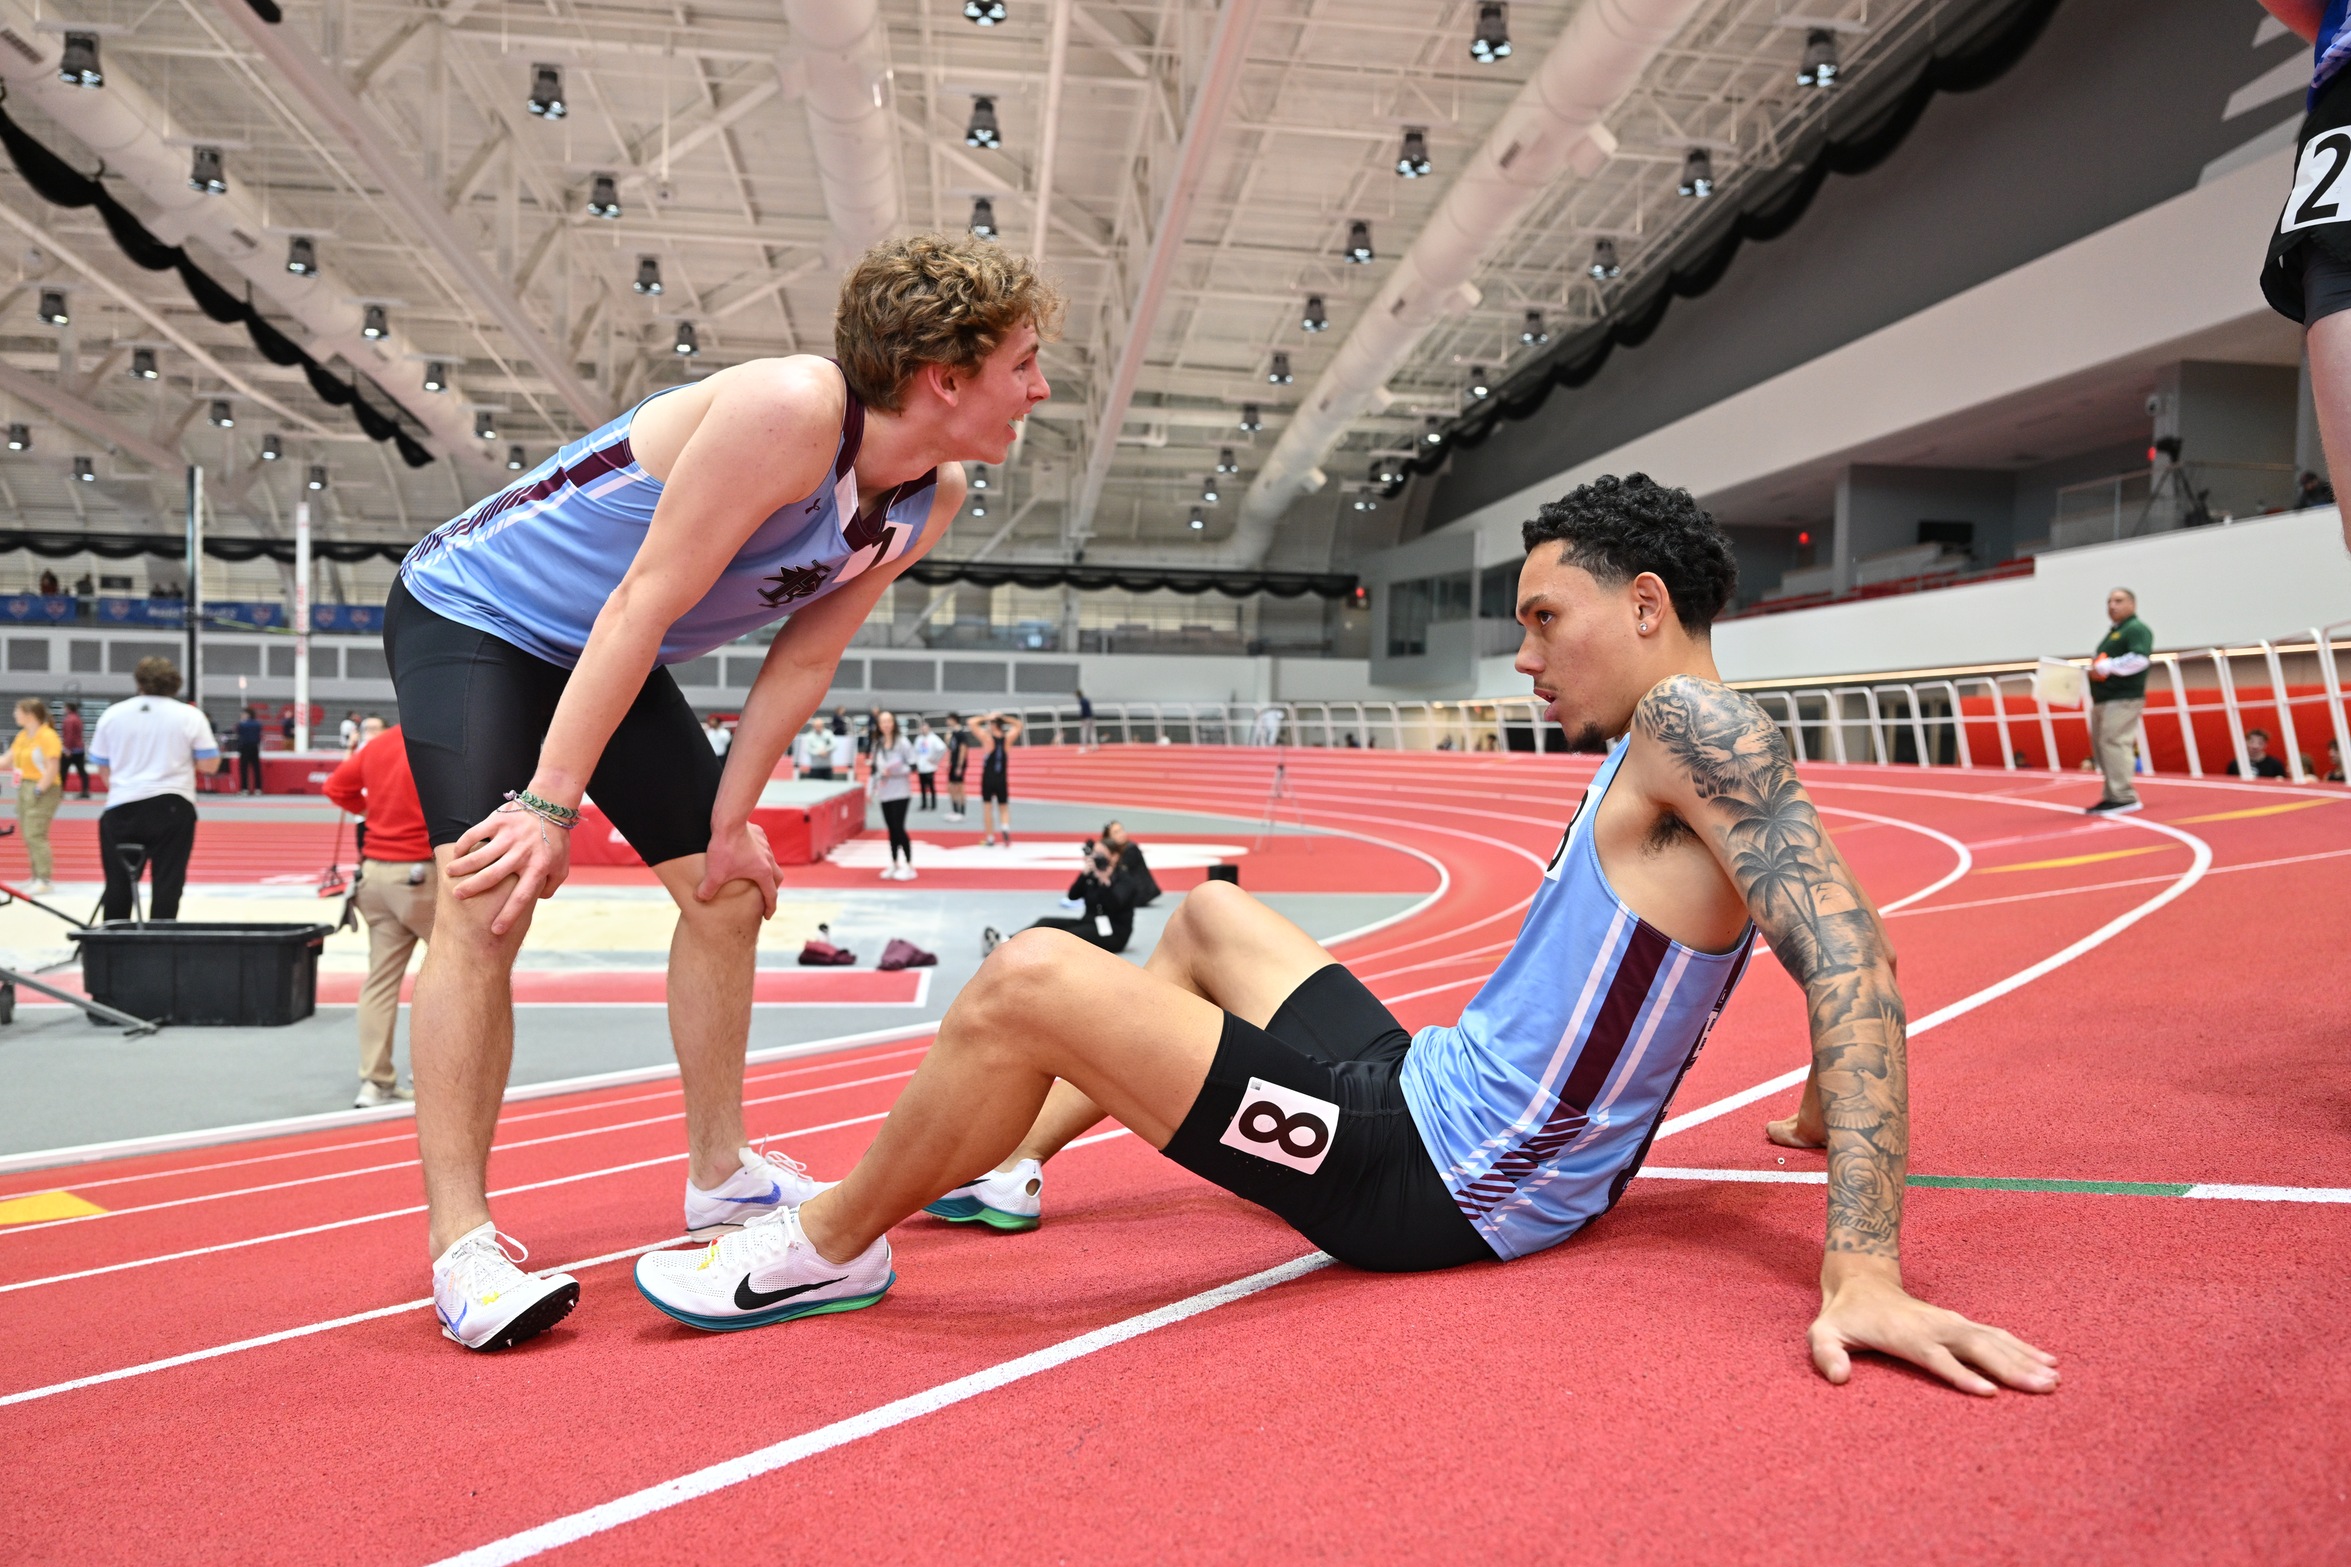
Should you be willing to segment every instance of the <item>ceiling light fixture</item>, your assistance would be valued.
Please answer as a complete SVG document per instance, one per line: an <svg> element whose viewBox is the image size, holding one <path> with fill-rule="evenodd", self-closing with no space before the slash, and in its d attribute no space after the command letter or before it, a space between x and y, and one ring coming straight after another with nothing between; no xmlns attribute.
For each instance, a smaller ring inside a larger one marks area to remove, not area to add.
<svg viewBox="0 0 2351 1567"><path fill-rule="evenodd" d="M1587 268L1588 276L1597 281L1613 280L1622 274L1615 242L1612 238L1601 237L1594 241L1592 256Z"/></svg>
<svg viewBox="0 0 2351 1567"><path fill-rule="evenodd" d="M586 205L586 211L590 216L610 221L618 220L622 216L623 208L618 196L616 177L608 173L598 173L592 177L590 193Z"/></svg>
<svg viewBox="0 0 2351 1567"><path fill-rule="evenodd" d="M197 146L192 149L191 172L188 181L189 188L208 195L225 195L228 188L223 169L221 149L216 146Z"/></svg>
<svg viewBox="0 0 2351 1567"><path fill-rule="evenodd" d="M1189 528L1194 531L1204 531L1205 521L1201 508L1195 507L1190 510L1188 522Z"/></svg>
<svg viewBox="0 0 2351 1567"><path fill-rule="evenodd" d="M1267 374L1269 384L1283 385L1292 384L1293 378L1289 356L1286 351L1274 351L1271 356L1271 361Z"/></svg>
<svg viewBox="0 0 2351 1567"><path fill-rule="evenodd" d="M1525 311L1520 338L1524 346L1541 346L1550 340L1542 312L1538 309L1531 308Z"/></svg>
<svg viewBox="0 0 2351 1567"><path fill-rule="evenodd" d="M92 458L85 455L77 455L73 460L74 474L77 480L84 482L95 482L96 476Z"/></svg>
<svg viewBox="0 0 2351 1567"><path fill-rule="evenodd" d="M322 492L328 488L328 475L326 467L321 464L311 464L308 469L306 484L307 489L314 492Z"/></svg>
<svg viewBox="0 0 2351 1567"><path fill-rule="evenodd" d="M485 441L495 441L497 437L496 422L492 411L485 409L476 410L475 433L478 438Z"/></svg>
<svg viewBox="0 0 2351 1567"><path fill-rule="evenodd" d="M985 496L974 495L969 498L970 513L976 518L984 518L988 513Z"/></svg>
<svg viewBox="0 0 2351 1567"><path fill-rule="evenodd" d="M447 389L449 379L447 366L445 362L434 361L427 364L422 383L423 390L429 393L441 393Z"/></svg>
<svg viewBox="0 0 2351 1567"><path fill-rule="evenodd" d="M1469 48L1472 58L1481 63L1495 63L1510 56L1512 49L1508 33L1506 5L1495 0L1484 0L1478 5L1475 30Z"/></svg>
<svg viewBox="0 0 2351 1567"><path fill-rule="evenodd" d="M1220 474L1237 474L1239 470L1234 449L1228 447L1220 448L1215 471Z"/></svg>
<svg viewBox="0 0 2351 1567"><path fill-rule="evenodd" d="M1442 420L1437 415L1427 415L1424 420L1423 444L1432 445L1441 445L1445 437Z"/></svg>
<svg viewBox="0 0 2351 1567"><path fill-rule="evenodd" d="M56 289L43 289L39 296L38 314L40 319L54 326L63 327L70 323L70 315L67 307L65 291Z"/></svg>
<svg viewBox="0 0 2351 1567"><path fill-rule="evenodd" d="M1396 173L1401 177L1409 179L1422 177L1431 174L1432 166L1428 153L1426 128L1421 127L1406 127L1402 134L1402 145L1396 165Z"/></svg>
<svg viewBox="0 0 2351 1567"><path fill-rule="evenodd" d="M506 467L508 471L521 471L525 466L524 449L519 445L511 445L508 450L506 461Z"/></svg>
<svg viewBox="0 0 2351 1567"><path fill-rule="evenodd" d="M1486 366L1472 366L1465 389L1468 397L1474 401L1484 399L1492 393Z"/></svg>
<svg viewBox="0 0 2351 1567"><path fill-rule="evenodd" d="M677 356L690 357L698 355L700 349L694 325L691 321L681 320L678 324L673 344L673 351Z"/></svg>
<svg viewBox="0 0 2351 1567"><path fill-rule="evenodd" d="M1713 194L1715 182L1709 151L1701 147L1693 147L1687 152L1678 189L1682 196L1695 199L1705 199Z"/></svg>
<svg viewBox="0 0 2351 1567"><path fill-rule="evenodd" d="M1306 300L1301 322L1302 330L1311 334L1327 331L1330 325L1323 295L1310 293Z"/></svg>
<svg viewBox="0 0 2351 1567"><path fill-rule="evenodd" d="M988 239L996 238L998 233L992 201L989 197L981 196L974 199L969 229L975 236Z"/></svg>
<svg viewBox="0 0 2351 1567"><path fill-rule="evenodd" d="M996 149L1001 147L1001 137L993 96L975 96L964 139L967 145L980 148Z"/></svg>
<svg viewBox="0 0 2351 1567"><path fill-rule="evenodd" d="M1352 493L1352 508L1359 512L1369 512L1378 510L1378 496L1370 490L1358 489Z"/></svg>
<svg viewBox="0 0 2351 1567"><path fill-rule="evenodd" d="M1347 243L1343 251L1344 259L1351 264L1367 264L1375 259L1371 237L1370 226L1366 220L1350 220Z"/></svg>
<svg viewBox="0 0 2351 1567"><path fill-rule="evenodd" d="M31 440L29 426L23 423L12 423L7 426L6 446L9 451L22 451L30 448Z"/></svg>
<svg viewBox="0 0 2351 1567"><path fill-rule="evenodd" d="M1204 503L1210 505L1216 505L1221 498L1215 479L1211 476L1203 481L1203 486L1200 499Z"/></svg>
<svg viewBox="0 0 2351 1567"><path fill-rule="evenodd" d="M639 256L633 287L635 293L642 295L659 296L664 291L659 261L657 257L650 255Z"/></svg>
<svg viewBox="0 0 2351 1567"><path fill-rule="evenodd" d="M100 64L98 35L88 32L66 32L59 67L59 78L65 85L88 88L101 88L104 84L104 75Z"/></svg>
<svg viewBox="0 0 2351 1567"><path fill-rule="evenodd" d="M969 489L974 492L984 492L990 488L990 482L985 465L975 464L970 471Z"/></svg>
<svg viewBox="0 0 2351 1567"><path fill-rule="evenodd" d="M138 348L133 350L128 374L133 378L151 381L159 378L155 351L150 348Z"/></svg>
<svg viewBox="0 0 2351 1567"><path fill-rule="evenodd" d="M1840 67L1835 33L1825 28L1814 28L1808 32L1797 80L1800 86L1825 89L1833 86L1839 77Z"/></svg>
<svg viewBox="0 0 2351 1567"><path fill-rule="evenodd" d="M1004 0L965 0L962 10L965 17L976 25L985 28L1000 25L1007 20L1008 11Z"/></svg>
<svg viewBox="0 0 2351 1567"><path fill-rule="evenodd" d="M261 460L273 462L282 458L282 436L275 431L264 436L259 455Z"/></svg>
<svg viewBox="0 0 2351 1567"><path fill-rule="evenodd" d="M291 274L304 277L315 276L319 270L314 240L307 236L295 236L290 238L285 269Z"/></svg>
<svg viewBox="0 0 2351 1567"><path fill-rule="evenodd" d="M225 399L213 399L210 404L208 415L209 422L215 427L225 429L233 428L235 424L231 402Z"/></svg>
<svg viewBox="0 0 2351 1567"><path fill-rule="evenodd" d="M535 63L532 68L532 83L526 105L531 114L550 120L562 119L567 112L560 67L549 63Z"/></svg>
<svg viewBox="0 0 2351 1567"><path fill-rule="evenodd" d="M388 324L386 308L378 303L364 306L361 332L363 337L370 340L380 340L388 336Z"/></svg>
<svg viewBox="0 0 2351 1567"><path fill-rule="evenodd" d="M1246 432L1255 433L1263 429L1260 404L1255 403L1245 403L1242 407L1238 428Z"/></svg>

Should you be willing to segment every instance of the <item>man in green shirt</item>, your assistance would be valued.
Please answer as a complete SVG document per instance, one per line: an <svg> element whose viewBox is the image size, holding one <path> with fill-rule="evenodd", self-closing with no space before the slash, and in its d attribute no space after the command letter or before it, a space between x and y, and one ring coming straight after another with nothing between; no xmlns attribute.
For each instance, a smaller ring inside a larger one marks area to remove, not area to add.
<svg viewBox="0 0 2351 1567"><path fill-rule="evenodd" d="M2092 697L2091 718L2093 749L2104 777L2103 797L2087 811L2092 814L2114 814L2139 810L2141 805L2132 782L2137 733L2143 711L2146 674L2155 645L2150 628L2137 617L2135 593L2119 587L2110 592L2106 605L2111 625L2098 647L2089 671Z"/></svg>

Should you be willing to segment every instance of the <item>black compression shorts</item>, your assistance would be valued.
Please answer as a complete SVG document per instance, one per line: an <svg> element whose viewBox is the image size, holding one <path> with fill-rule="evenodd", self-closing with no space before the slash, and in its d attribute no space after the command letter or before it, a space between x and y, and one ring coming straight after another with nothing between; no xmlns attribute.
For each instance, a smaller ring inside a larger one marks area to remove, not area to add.
<svg viewBox="0 0 2351 1567"><path fill-rule="evenodd" d="M452 844L531 781L540 749L571 671L525 652L502 639L436 614L396 581L387 602L384 639L410 762L431 844ZM588 784L589 797L648 866L706 851L723 760L712 751L701 725L667 667L656 666L621 720Z"/></svg>
<svg viewBox="0 0 2351 1567"><path fill-rule="evenodd" d="M2351 70L2341 71L2323 88L2300 129L2293 184L2273 233L2261 278L2262 291L2274 310L2306 326L2351 306Z"/></svg>
<svg viewBox="0 0 2351 1567"><path fill-rule="evenodd" d="M1223 1188L1270 1210L1341 1262L1372 1271L1427 1271L1496 1257L1449 1194L1403 1099L1399 1075L1412 1040L1383 1005L1344 967L1334 963L1313 974L1288 997L1262 1030L1228 1013L1216 1056L1201 1094L1164 1150L1171 1159Z"/></svg>

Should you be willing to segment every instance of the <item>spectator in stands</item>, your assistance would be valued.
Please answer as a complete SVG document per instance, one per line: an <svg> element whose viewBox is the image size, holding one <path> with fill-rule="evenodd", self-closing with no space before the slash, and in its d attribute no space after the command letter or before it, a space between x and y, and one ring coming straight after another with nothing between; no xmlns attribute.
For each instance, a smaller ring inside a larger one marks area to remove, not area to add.
<svg viewBox="0 0 2351 1567"><path fill-rule="evenodd" d="M913 744L914 760L914 775L919 791L918 809L933 810L937 808L936 780L938 764L946 749L946 745L933 730L927 719L919 719Z"/></svg>
<svg viewBox="0 0 2351 1567"><path fill-rule="evenodd" d="M395 726L368 737L389 739L389 744L362 743L329 776L323 790L341 809L361 818L360 865L352 902L369 927L370 962L357 1010L361 1078L353 1107L364 1108L414 1099L413 1089L399 1084L393 1058L401 989L416 945L431 940L439 878L403 738ZM380 718L371 716L367 724L380 726Z"/></svg>
<svg viewBox="0 0 2351 1567"><path fill-rule="evenodd" d="M95 591L92 579L85 573L76 579L73 590L74 594L79 597L94 597Z"/></svg>
<svg viewBox="0 0 2351 1567"><path fill-rule="evenodd" d="M2147 670L2155 647L2151 630L2138 616L2135 593L2119 586L2108 594L2109 630L2100 642L2089 669L2093 749L2105 780L2101 799L2086 810L2091 814L2131 812L2141 807L2132 779Z"/></svg>
<svg viewBox="0 0 2351 1567"><path fill-rule="evenodd" d="M830 736L830 764L833 775L844 780L853 780L856 775L856 764L859 751L859 739L851 730L843 712L837 708L833 730Z"/></svg>
<svg viewBox="0 0 2351 1567"><path fill-rule="evenodd" d="M53 597L61 594L62 588L59 580L53 570L44 569L39 580L39 593L45 597Z"/></svg>
<svg viewBox="0 0 2351 1567"><path fill-rule="evenodd" d="M2266 730L2255 728L2248 731L2245 737L2247 758L2252 776L2265 779L2282 779L2288 777L2288 770L2284 761L2268 752L2269 736ZM2238 762L2232 759L2227 765L2226 772L2229 776L2242 776Z"/></svg>
<svg viewBox="0 0 2351 1567"><path fill-rule="evenodd" d="M850 725L844 705L836 705L830 723L831 731L835 734L849 733Z"/></svg>
<svg viewBox="0 0 2351 1567"><path fill-rule="evenodd" d="M2292 508L2297 510L2334 504L2335 496L2332 486L2313 472L2305 471L2299 476L2297 495Z"/></svg>
<svg viewBox="0 0 2351 1567"><path fill-rule="evenodd" d="M19 730L10 750L17 783L16 801L17 817L25 841L32 878L30 891L39 895L52 891L53 860L49 836L50 825L63 796L62 765L63 743L52 724L47 703L39 698L23 698L16 707Z"/></svg>
<svg viewBox="0 0 2351 1567"><path fill-rule="evenodd" d="M1149 869L1143 852L1128 833L1121 821L1113 820L1104 827L1101 840L1117 858L1116 875L1125 882L1133 907L1147 907L1161 895L1161 889Z"/></svg>
<svg viewBox="0 0 2351 1567"><path fill-rule="evenodd" d="M359 715L354 709L346 713L339 727L339 739L342 749L347 753L356 749L359 741Z"/></svg>
<svg viewBox="0 0 2351 1567"><path fill-rule="evenodd" d="M264 729L259 708L250 706L243 709L235 730L238 793L246 795L260 795L263 791L263 776L261 758Z"/></svg>
<svg viewBox="0 0 2351 1567"><path fill-rule="evenodd" d="M2327 765L2322 781L2346 782L2345 766L2339 741L2330 740L2326 746Z"/></svg>
<svg viewBox="0 0 2351 1567"><path fill-rule="evenodd" d="M714 713L706 717L704 726L706 737L714 753L723 759L731 745L733 734L721 721L718 715Z"/></svg>
<svg viewBox="0 0 2351 1567"><path fill-rule="evenodd" d="M201 711L174 699L182 679L171 659L151 656L140 660L133 674L138 695L108 707L92 733L88 756L108 791L98 830L105 882L103 913L107 920L126 919L133 911L137 864L152 871L152 919L176 919L196 829L196 775L217 773L221 762L216 737ZM142 854L128 860L119 852L125 844L141 845Z"/></svg>
<svg viewBox="0 0 2351 1567"><path fill-rule="evenodd" d="M60 725L63 753L63 770L61 777L78 772L80 777L80 797L84 800L90 799L90 782L85 745L85 728L78 700L68 700L65 705Z"/></svg>
<svg viewBox="0 0 2351 1567"><path fill-rule="evenodd" d="M1075 935L1110 953L1122 953L1132 937L1134 904L1131 885L1119 875L1119 859L1105 843L1091 843L1086 850L1086 862L1068 890L1068 899L1083 904L1084 914L1074 917L1050 917L1038 920L1031 928L1058 930Z"/></svg>

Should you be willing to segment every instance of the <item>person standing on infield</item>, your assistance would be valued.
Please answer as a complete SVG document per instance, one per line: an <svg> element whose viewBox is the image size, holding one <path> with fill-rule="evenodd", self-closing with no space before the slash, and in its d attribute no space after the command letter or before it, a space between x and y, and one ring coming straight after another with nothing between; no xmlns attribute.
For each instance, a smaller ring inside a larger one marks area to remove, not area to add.
<svg viewBox="0 0 2351 1567"><path fill-rule="evenodd" d="M913 770L919 793L919 810L935 810L937 806L936 771L945 747L927 719L918 719L917 732L913 740Z"/></svg>
<svg viewBox="0 0 2351 1567"><path fill-rule="evenodd" d="M2101 800L2086 809L2090 815L2135 812L2142 806L2132 780L2147 672L2155 645L2150 628L2137 617L2136 595L2126 588L2112 589L2105 604L2111 625L2098 647L2089 669L2093 748L2105 781Z"/></svg>
<svg viewBox="0 0 2351 1567"><path fill-rule="evenodd" d="M436 1302L445 1333L467 1349L502 1349L558 1322L578 1299L578 1281L517 1270L490 1217L485 1170L514 1043L510 972L536 901L553 894L569 874L569 834L587 794L668 889L680 912L667 973L668 1020L681 1070L688 1149L683 1212L689 1232L738 1223L805 1192L799 1177L750 1150L741 1115L742 1077L760 923L775 911L778 867L751 814L786 745L832 685L842 651L892 581L937 544L965 500L962 460L1002 463L1030 409L1049 396L1036 351L1059 317L1059 299L1025 262L976 237L925 235L880 243L857 260L842 285L834 328L837 362L809 355L752 360L658 392L424 538L407 556L387 607L385 640L414 776L445 887L413 1009L412 1056ZM722 764L668 668L780 621Z"/></svg>
<svg viewBox="0 0 2351 1567"><path fill-rule="evenodd" d="M988 748L982 760L980 795L983 806L984 845L1010 847L1008 762L1010 746L1025 729L1024 720L997 712L992 712L977 722L976 731L987 738Z"/></svg>
<svg viewBox="0 0 2351 1567"><path fill-rule="evenodd" d="M946 720L948 729L945 741L949 808L942 816L943 821L963 822L967 815L966 774L969 753L976 744L977 737L970 721L955 713L949 713Z"/></svg>
<svg viewBox="0 0 2351 1567"><path fill-rule="evenodd" d="M201 711L174 699L182 680L171 660L152 656L140 659L133 674L138 696L108 707L92 733L89 753L107 796L98 831L104 878L103 917L109 921L129 918L134 909L136 874L118 850L126 843L141 844L153 884L149 916L156 920L176 919L197 824L196 776L219 771L218 740Z"/></svg>
<svg viewBox="0 0 2351 1567"><path fill-rule="evenodd" d="M366 1108L414 1099L414 1090L399 1085L393 1057L400 999L411 956L420 941L430 944L441 880L398 725L373 735L339 765L322 786L329 799L363 822L364 845L353 902L369 929L370 963L357 1008L361 1079L353 1107Z"/></svg>
<svg viewBox="0 0 2351 1567"><path fill-rule="evenodd" d="M68 700L59 726L63 755L61 780L78 772L80 779L80 799L90 799L90 780L85 743L85 726L78 700Z"/></svg>

